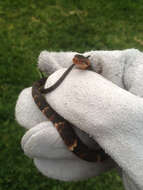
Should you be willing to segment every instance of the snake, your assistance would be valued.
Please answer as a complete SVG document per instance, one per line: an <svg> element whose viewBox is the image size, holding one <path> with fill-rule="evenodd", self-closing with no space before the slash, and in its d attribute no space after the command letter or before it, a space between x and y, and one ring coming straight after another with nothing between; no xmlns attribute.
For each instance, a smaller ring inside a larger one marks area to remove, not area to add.
<svg viewBox="0 0 143 190"><path fill-rule="evenodd" d="M45 82L47 81L47 77L43 77L39 80L35 82L34 83L32 87L32 96L36 105L37 105L41 112L46 116L48 120L52 122L54 126L57 130L63 140L69 151L73 153L79 158L86 161L91 162L102 162L108 159L109 157L101 147L99 149L95 150L91 148L90 148L85 144L83 142L78 136L75 132L74 129L75 125L71 123L54 110L47 101L44 94L52 92L54 90L63 82L65 78L70 72L75 65L78 69L80 69L84 70L90 67L90 62L88 58L90 56L86 57L80 54L76 54L73 59L73 64L69 66L69 67L63 74L53 85L48 88L44 88Z"/></svg>

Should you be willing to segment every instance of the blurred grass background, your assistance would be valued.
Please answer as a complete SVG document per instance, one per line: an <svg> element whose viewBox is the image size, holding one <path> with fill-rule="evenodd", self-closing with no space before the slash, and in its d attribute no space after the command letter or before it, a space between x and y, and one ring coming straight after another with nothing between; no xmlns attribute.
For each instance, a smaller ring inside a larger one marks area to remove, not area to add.
<svg viewBox="0 0 143 190"><path fill-rule="evenodd" d="M39 173L33 164L32 160L23 155L20 145L20 140L25 131L15 122L14 111L15 103L20 92L24 88L29 86L39 77L36 71L37 58L40 52L45 49L52 51L66 51L70 50L82 52L89 50L109 50L116 49L137 48L143 51L143 4L142 0L106 0L43 0L39 1L33 0L1 0L0 3L0 190L44 190L48 189L53 190L108 190L123 190L122 182L115 171L104 174L98 177L80 182L63 182L46 178Z"/></svg>

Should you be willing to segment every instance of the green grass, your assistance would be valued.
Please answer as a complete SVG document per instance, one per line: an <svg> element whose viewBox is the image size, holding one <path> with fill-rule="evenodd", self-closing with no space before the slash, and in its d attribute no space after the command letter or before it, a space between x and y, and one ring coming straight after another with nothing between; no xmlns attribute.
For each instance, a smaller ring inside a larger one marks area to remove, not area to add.
<svg viewBox="0 0 143 190"><path fill-rule="evenodd" d="M103 49L110 50L114 49L137 48L143 51L143 4L141 0L106 0L50 0L1 0L0 3L0 190L44 190L48 189L53 190L82 190L86 189L95 190L124 190L121 181L115 171L81 182L63 182L46 178L39 173L33 164L32 160L23 155L20 145L20 140L24 133L24 129L19 127L15 120L14 113L15 103L19 94L22 89L31 85L38 77L36 70L37 58L40 52L45 49L53 51L65 51L72 50L82 52L88 50L95 49L99 50Z"/></svg>

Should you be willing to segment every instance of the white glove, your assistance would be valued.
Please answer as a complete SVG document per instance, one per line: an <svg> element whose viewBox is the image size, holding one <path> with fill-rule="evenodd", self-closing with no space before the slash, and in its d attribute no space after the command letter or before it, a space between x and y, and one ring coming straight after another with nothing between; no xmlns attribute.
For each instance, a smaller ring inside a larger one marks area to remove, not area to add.
<svg viewBox="0 0 143 190"><path fill-rule="evenodd" d="M93 72L89 71L83 71L75 70L70 73L61 86L51 93L46 95L47 100L53 108L68 120L93 137L111 157L115 159L115 160L130 178L132 182L142 189L142 184L141 177L143 177L142 171L138 170L143 166L142 151L143 145L140 141L143 135L142 132L142 119L143 105L142 99L135 96L120 88ZM27 132L22 141L22 145L25 153L33 158L36 165L42 173L51 177L66 180L71 180L90 177L98 173L94 172L96 164L86 162L79 159L66 150L66 147L60 139L55 129L51 127L46 127L51 125L36 107L31 96L31 89L26 89L21 94L18 100L16 108L16 116L19 123L28 128L34 127ZM90 59L92 63L92 67L96 72L96 68L93 64L98 65L98 69L102 71L102 75L121 87L131 91L133 93L141 96L142 88L141 84L142 78L141 71L142 69L141 60L143 56L142 53L136 50L127 50L123 51L95 51L84 53L87 55L91 55ZM73 53L62 53L61 57L56 53L51 53L48 57L53 56L54 61L58 64L58 57L69 60L71 60L70 56L73 57ZM40 62L40 60L44 60L44 57L48 56L49 52L44 52L39 59L39 67L46 71L48 69L50 62ZM56 81L63 72L62 69L50 76L46 85L50 85ZM56 155L53 149L54 144L58 150L61 146L62 154ZM110 162L105 166L103 162L103 170L107 170L106 166L110 167ZM71 61L66 61L68 67ZM49 155L45 153L50 150ZM50 139L50 135L55 138ZM74 169L75 163L77 163L76 167ZM28 114L24 113L28 110ZM40 122L45 121L47 122L40 123Z"/></svg>

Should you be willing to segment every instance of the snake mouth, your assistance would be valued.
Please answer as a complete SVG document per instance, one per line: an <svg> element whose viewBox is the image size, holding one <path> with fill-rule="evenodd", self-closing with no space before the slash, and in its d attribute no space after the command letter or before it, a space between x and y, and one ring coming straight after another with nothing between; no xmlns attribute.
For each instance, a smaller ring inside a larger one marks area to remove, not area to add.
<svg viewBox="0 0 143 190"><path fill-rule="evenodd" d="M79 62L75 65L78 67L86 67L86 69L89 65L89 63L87 62Z"/></svg>

